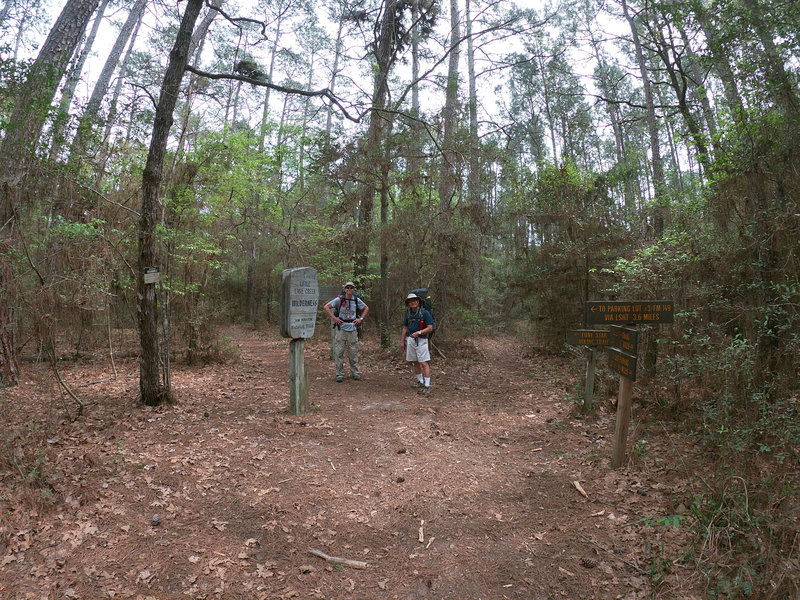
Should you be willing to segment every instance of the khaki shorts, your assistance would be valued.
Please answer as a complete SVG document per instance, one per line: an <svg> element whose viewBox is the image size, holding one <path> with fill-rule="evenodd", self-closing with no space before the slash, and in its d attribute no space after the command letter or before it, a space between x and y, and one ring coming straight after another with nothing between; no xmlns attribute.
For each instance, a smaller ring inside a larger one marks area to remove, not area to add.
<svg viewBox="0 0 800 600"><path fill-rule="evenodd" d="M430 362L430 354L428 340L427 338L413 338L409 336L406 339L406 360L416 362Z"/></svg>

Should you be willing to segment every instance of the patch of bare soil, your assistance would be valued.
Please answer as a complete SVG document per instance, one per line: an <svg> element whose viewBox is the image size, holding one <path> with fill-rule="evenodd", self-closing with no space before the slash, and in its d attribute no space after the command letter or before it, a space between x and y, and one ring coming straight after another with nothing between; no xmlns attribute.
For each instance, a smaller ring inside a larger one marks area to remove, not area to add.
<svg viewBox="0 0 800 600"><path fill-rule="evenodd" d="M481 340L480 351L464 343L433 358L433 393L425 398L410 388L413 377L398 351L383 351L370 339L361 346L363 380L335 383L328 343L316 339L305 344L312 410L300 417L289 413L287 339L234 327L227 333L242 350L238 362L194 367L173 364L172 383L178 403L158 408L139 407L137 359L116 360L116 379L107 356L62 363L61 374L88 404L80 418L66 419L73 405L59 394L45 365L25 364L22 385L0 392L3 471L0 489L0 598L130 598L521 599L700 598L697 576L681 559L689 544L684 528L664 526L662 517L680 513L692 446L661 424L645 425L634 406L628 465L618 470L609 469L615 417L611 399L600 402L596 416L580 418L574 398L584 367L580 361L556 357L529 357L510 339Z"/></svg>

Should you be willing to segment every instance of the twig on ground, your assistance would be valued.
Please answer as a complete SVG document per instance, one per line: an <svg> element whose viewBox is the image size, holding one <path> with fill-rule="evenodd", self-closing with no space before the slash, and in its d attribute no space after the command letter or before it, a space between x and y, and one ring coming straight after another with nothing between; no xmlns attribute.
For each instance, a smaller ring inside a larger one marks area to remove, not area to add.
<svg viewBox="0 0 800 600"><path fill-rule="evenodd" d="M326 554L319 550L310 547L309 552L312 554L332 563L342 564L343 565L358 569L365 569L369 566L366 562L331 556Z"/></svg>
<svg viewBox="0 0 800 600"><path fill-rule="evenodd" d="M629 567L635 570L640 574L645 575L649 574L634 564L622 558L613 552L598 544L586 536L578 532L576 533L581 537L599 549L609 554Z"/></svg>

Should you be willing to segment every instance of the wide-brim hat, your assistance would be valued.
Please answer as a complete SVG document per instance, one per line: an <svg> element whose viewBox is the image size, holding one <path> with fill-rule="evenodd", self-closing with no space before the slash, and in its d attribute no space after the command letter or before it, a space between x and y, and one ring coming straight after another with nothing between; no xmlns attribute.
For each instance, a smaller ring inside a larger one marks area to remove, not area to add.
<svg viewBox="0 0 800 600"><path fill-rule="evenodd" d="M414 299L422 301L420 297L414 293L409 293L405 300L406 305L409 301Z"/></svg>
<svg viewBox="0 0 800 600"><path fill-rule="evenodd" d="M354 283L351 281L349 281L345 283L343 287L347 288L345 287L351 286L355 288L356 287Z"/></svg>

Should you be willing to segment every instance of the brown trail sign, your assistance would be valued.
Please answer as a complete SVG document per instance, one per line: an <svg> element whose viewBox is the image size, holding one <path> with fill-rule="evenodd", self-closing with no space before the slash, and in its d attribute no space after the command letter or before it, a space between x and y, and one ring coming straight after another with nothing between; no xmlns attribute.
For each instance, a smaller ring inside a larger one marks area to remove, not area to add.
<svg viewBox="0 0 800 600"><path fill-rule="evenodd" d="M674 318L673 301L638 301L634 302L622 301L586 301L585 306L585 320L587 324L623 324L627 323L642 324L672 323Z"/></svg>
<svg viewBox="0 0 800 600"><path fill-rule="evenodd" d="M674 319L674 306L672 301L586 301L585 306L585 320L588 325L604 324L609 326L609 339L607 343L609 354L609 367L620 375L620 379L613 452L611 464L612 468L620 468L625 458L626 443L631 410L632 388L637 372L638 332L634 329L620 326L624 324L636 325L646 324L672 323Z"/></svg>
<svg viewBox="0 0 800 600"><path fill-rule="evenodd" d="M636 356L638 351L638 330L612 325L609 328L610 339L609 346L619 349L627 354Z"/></svg>
<svg viewBox="0 0 800 600"><path fill-rule="evenodd" d="M599 346L605 346L609 345L609 331L605 330L573 330L568 332L567 343L574 345Z"/></svg>
<svg viewBox="0 0 800 600"><path fill-rule="evenodd" d="M637 367L637 357L626 353L615 347L609 347L609 367L614 371L632 381L636 381Z"/></svg>

